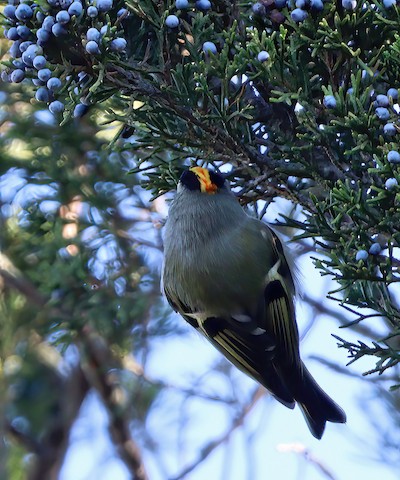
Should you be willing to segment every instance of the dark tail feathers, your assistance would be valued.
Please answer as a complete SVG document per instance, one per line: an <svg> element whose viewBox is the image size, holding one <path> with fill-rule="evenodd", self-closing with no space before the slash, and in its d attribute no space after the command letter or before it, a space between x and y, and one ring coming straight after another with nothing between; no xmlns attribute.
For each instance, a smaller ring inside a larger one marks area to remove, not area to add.
<svg viewBox="0 0 400 480"><path fill-rule="evenodd" d="M294 389L294 396L300 407L311 432L315 438L321 439L324 431L326 422L342 423L346 423L346 415L342 408L333 401L322 389L317 383L307 369L303 364L302 378L297 384L298 389Z"/></svg>

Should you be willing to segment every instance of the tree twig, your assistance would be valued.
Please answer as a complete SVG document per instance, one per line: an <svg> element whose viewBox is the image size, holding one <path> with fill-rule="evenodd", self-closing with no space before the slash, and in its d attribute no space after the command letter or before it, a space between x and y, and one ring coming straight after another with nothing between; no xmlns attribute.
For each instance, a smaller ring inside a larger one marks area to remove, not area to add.
<svg viewBox="0 0 400 480"><path fill-rule="evenodd" d="M111 383L107 374L110 369L117 367L121 368L119 360L114 356L102 337L93 332L89 328L85 328L80 335L80 339L83 345L84 352L87 356L88 360L84 368L89 381L96 389L100 396L107 410L109 417L109 430L112 439L117 448L118 453L131 473L134 480L148 480L148 478L142 457L140 448L132 437L129 425L129 419L126 413L126 410L119 400L117 388Z"/></svg>
<svg viewBox="0 0 400 480"><path fill-rule="evenodd" d="M245 405L240 413L233 421L230 427L221 437L211 441L203 448L202 448L198 457L196 460L186 467L177 475L171 478L170 480L180 480L182 479L191 472L200 464L217 448L228 441L235 430L242 426L247 416L252 410L258 401L265 396L266 392L264 388L260 386L254 392L249 402Z"/></svg>
<svg viewBox="0 0 400 480"><path fill-rule="evenodd" d="M293 444L281 444L277 446L277 450L281 452L293 452L297 454L302 456L306 461L314 466L322 473L324 477L330 480L335 480L336 478L330 470L316 456L312 454L308 448L304 445L299 443L295 443Z"/></svg>

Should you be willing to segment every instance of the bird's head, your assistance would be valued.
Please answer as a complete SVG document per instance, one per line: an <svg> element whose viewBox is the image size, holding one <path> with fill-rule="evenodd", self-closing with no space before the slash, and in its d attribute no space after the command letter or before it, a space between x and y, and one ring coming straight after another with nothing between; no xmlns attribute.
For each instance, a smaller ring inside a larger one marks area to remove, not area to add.
<svg viewBox="0 0 400 480"><path fill-rule="evenodd" d="M178 186L178 191L183 189L208 194L213 194L228 189L227 183L222 175L214 171L201 167L193 167L185 171L184 171L180 178Z"/></svg>

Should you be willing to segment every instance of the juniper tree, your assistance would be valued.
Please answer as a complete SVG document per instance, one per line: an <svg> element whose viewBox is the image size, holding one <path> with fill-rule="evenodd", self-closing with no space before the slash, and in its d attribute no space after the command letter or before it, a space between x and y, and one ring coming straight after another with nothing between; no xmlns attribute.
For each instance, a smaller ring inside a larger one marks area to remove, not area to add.
<svg viewBox="0 0 400 480"><path fill-rule="evenodd" d="M32 123L32 112L7 129L7 138L23 138L33 154L19 160L3 147L1 172L23 167L25 182L48 186L37 202L28 202L19 219L9 213L3 233L5 301L2 305L5 319L11 311L26 339L32 321L35 334L25 345L26 355L31 355L30 347L46 340L64 345L77 344L92 353L94 335L126 353L141 335L127 335L129 328L140 330L155 294L139 290L145 271L145 260L131 251L133 240L122 235L130 221L118 211L120 188L131 191L138 184L155 198L174 189L182 170L191 164L207 165L225 172L241 202L261 217L279 197L292 203L293 213L279 217L279 225L291 228L295 242L312 241L316 269L335 280L335 289L328 296L352 314L347 327L360 333L370 329L369 341L348 341L345 330L336 336L339 346L347 350L350 362L369 357L376 358L376 365L366 374L392 373L392 388L398 387L400 313L398 303L400 221L399 198L400 131L398 93L400 86L400 19L396 1L280 1L241 2L221 0L178 1L172 2L105 0L94 2L44 0L28 2L11 1L2 11L9 51L4 57L2 77L13 100L32 98L33 109L48 108L61 127L45 126L57 135L52 139ZM4 359L19 345L17 331L5 322L2 352ZM100 140L95 135L100 127L86 119L101 111L101 124L117 126L112 139ZM101 268L95 259L101 244L113 243L116 252ZM87 375L74 372L82 382L75 401L77 410L89 387ZM111 412L113 408L104 378L93 379ZM54 370L48 375L49 389L66 383ZM375 333L374 322L383 317L386 327L385 335ZM57 196L57 209L47 211L42 202ZM102 241L92 242L89 228L95 228ZM36 357L37 372L49 367ZM155 391L142 391L149 403ZM388 397L395 409L398 393ZM72 238L64 228L74 224ZM75 221L86 207L85 220ZM101 155L87 154L88 150L102 150ZM106 364L110 370L118 355ZM15 436L23 434L11 424ZM56 398L54 408L63 410Z"/></svg>

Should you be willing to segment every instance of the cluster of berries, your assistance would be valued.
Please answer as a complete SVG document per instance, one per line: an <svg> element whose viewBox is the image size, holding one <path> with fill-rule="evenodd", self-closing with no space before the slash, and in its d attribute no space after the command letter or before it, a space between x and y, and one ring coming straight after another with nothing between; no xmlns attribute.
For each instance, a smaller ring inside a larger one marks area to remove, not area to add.
<svg viewBox="0 0 400 480"><path fill-rule="evenodd" d="M273 22L280 23L284 22L285 16L280 12L285 8L289 9L291 19L297 23L303 22L308 16L310 12L320 12L324 9L324 5L329 0L259 0L252 6L253 14L259 17L269 17ZM355 10L357 6L357 0L341 0L341 5L343 9L350 12ZM383 5L385 9L390 11L398 3L397 0L383 0Z"/></svg>
<svg viewBox="0 0 400 480"><path fill-rule="evenodd" d="M275 23L284 23L285 17L281 11L286 7L290 12L290 17L294 22L299 23L303 21L308 17L308 10L318 12L323 10L324 6L323 0L296 0L295 2L290 0L260 0L252 5L252 12L255 17L264 18L268 17Z"/></svg>
<svg viewBox="0 0 400 480"><path fill-rule="evenodd" d="M173 14L168 15L165 20L165 24L169 29L173 30L179 27L180 23L179 15L180 11L184 11L192 9L205 13L212 9L212 3L208 0L197 0L192 4L187 0L176 0L174 5L177 10L177 15ZM205 54L210 54L208 53L217 54L217 47L214 43L210 41L206 41L203 45L203 50Z"/></svg>
<svg viewBox="0 0 400 480"><path fill-rule="evenodd" d="M9 52L10 59L1 73L2 81L17 83L24 81L32 81L36 88L35 96L36 100L47 103L50 111L55 114L64 112L66 98L75 98L74 116L79 117L85 113L90 102L87 93L93 79L88 68L108 54L124 55L127 45L123 32L122 22L128 15L128 11L118 6L124 3L119 0L96 0L89 2L82 0L45 0L38 2L31 0L9 0L3 11L4 37L12 42Z"/></svg>
<svg viewBox="0 0 400 480"><path fill-rule="evenodd" d="M400 112L400 107L398 103L398 89L394 88L389 88L386 94L378 94L371 97L376 117L381 121L385 123L383 127L383 132L386 137L393 137L400 133L400 127L398 124L398 120ZM325 95L323 99L324 106L329 109L335 109L337 106L337 101L334 95ZM386 159L391 164L400 164L400 153L396 150L390 150ZM394 178L389 178L385 183L386 189L391 190L398 186L398 181ZM349 89L346 94L353 95L352 89Z"/></svg>

